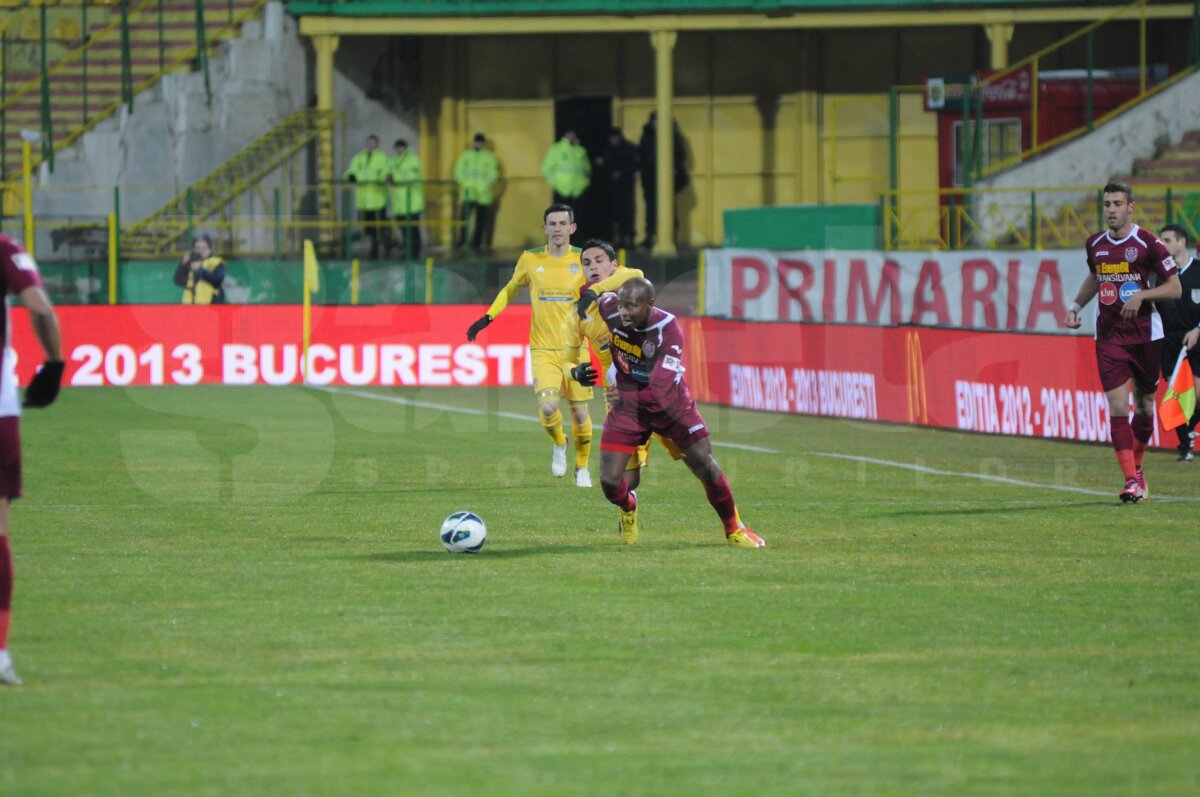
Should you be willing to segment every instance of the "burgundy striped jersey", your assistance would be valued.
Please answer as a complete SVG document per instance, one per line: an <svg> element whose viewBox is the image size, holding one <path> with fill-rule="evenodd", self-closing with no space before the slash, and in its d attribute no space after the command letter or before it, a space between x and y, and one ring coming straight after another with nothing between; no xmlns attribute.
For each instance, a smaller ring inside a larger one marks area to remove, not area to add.
<svg viewBox="0 0 1200 797"><path fill-rule="evenodd" d="M1121 308L1137 291L1152 288L1164 282L1177 272L1177 267L1162 241L1154 234L1134 224L1129 234L1119 240L1112 237L1111 231L1100 233L1087 240L1086 250L1089 269L1099 282L1096 327L1096 339L1123 345L1146 343L1163 337L1162 321L1153 302L1143 302L1135 319L1121 318Z"/></svg>
<svg viewBox="0 0 1200 797"><path fill-rule="evenodd" d="M598 300L599 313L612 333L611 351L615 370L615 384L620 391L623 403L635 404L651 412L671 412L691 407L695 404L683 376L685 371L682 361L684 336L675 315L656 307L652 308L644 328L628 329L622 326L618 308L617 294L605 293Z"/></svg>

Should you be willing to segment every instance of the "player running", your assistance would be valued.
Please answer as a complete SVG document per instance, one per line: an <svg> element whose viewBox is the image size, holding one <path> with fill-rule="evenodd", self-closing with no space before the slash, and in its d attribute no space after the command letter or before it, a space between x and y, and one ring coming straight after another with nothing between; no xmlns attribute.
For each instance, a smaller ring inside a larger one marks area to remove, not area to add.
<svg viewBox="0 0 1200 797"><path fill-rule="evenodd" d="M617 262L615 250L609 242L594 239L584 242L580 256L583 267L586 284L577 303L578 319L572 313L564 328L564 369L568 378L575 366L589 361L588 342L600 362L600 381L605 392L606 408L610 410L619 400L616 387L611 382L610 370L613 364L611 345L612 336L608 326L595 306L596 296L594 286L615 274L624 282L631 278L644 276L640 269L630 268ZM648 440L631 456L626 468L625 476L629 490L635 490L640 482L641 471L648 462L650 444ZM655 434L674 459L683 459L683 454L672 442Z"/></svg>
<svg viewBox="0 0 1200 797"><path fill-rule="evenodd" d="M1180 298L1181 287L1175 262L1159 237L1131 222L1135 204L1131 186L1112 181L1103 188L1103 204L1107 230L1090 238L1085 246L1089 270L1066 314L1065 325L1072 330L1081 326L1080 310L1094 297L1099 295L1095 333L1097 362L1101 384L1108 400L1112 445L1126 482L1118 497L1126 503L1145 501L1149 494L1142 468L1143 456L1153 431L1163 325L1153 301ZM1132 379L1135 413L1131 425L1129 419L1130 384Z"/></svg>
<svg viewBox="0 0 1200 797"><path fill-rule="evenodd" d="M682 451L685 463L704 485L708 499L723 523L728 544L738 547L763 548L766 542L742 524L726 477L712 455L708 428L699 414L683 376L683 333L675 316L656 307L654 286L643 278L633 278L624 283L618 294L602 294L597 301L599 313L611 332L615 378L620 400L606 418L602 437L601 481L605 496L620 509L620 542L631 546L638 540L637 500L624 476L630 458L655 432L672 441ZM588 362L575 367L571 378L585 385L595 384L597 374Z"/></svg>
<svg viewBox="0 0 1200 797"><path fill-rule="evenodd" d="M573 304L584 282L578 248L570 246L570 238L576 228L573 209L567 204L553 204L544 213L543 231L547 238L547 246L526 250L519 258L512 277L500 291L485 315L472 324L467 331L467 341L473 341L508 305L523 285L529 287L532 309L529 339L535 392L539 404L541 424L553 442L551 470L555 477L565 477L567 467L566 442L559 399L565 393L571 409L576 456L575 480L578 487L591 487L591 480L587 469L591 446L592 428L587 402L592 398L592 389L565 380L562 366L563 348L562 333L564 321L574 312ZM596 287L611 291L622 281L615 278Z"/></svg>

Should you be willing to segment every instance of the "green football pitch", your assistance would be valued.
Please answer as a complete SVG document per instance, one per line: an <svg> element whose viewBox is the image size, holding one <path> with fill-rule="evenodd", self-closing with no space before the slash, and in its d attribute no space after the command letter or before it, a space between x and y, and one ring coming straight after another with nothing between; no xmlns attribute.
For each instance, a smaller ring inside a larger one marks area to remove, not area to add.
<svg viewBox="0 0 1200 797"><path fill-rule="evenodd" d="M549 474L549 447L527 390L340 390L204 387L68 390L54 407L23 419L27 496L12 509L17 585L10 649L25 685L0 689L0 795L686 795L1180 795L1200 793L1200 464L1177 463L1171 450L1147 454L1151 502L1121 506L1119 472L1109 447L703 408L745 520L769 541L766 550L730 549L696 479L656 449L641 489L641 543L618 546L615 513L597 487L586 491ZM463 508L484 516L491 535L480 555L448 555L436 539L442 518Z"/></svg>

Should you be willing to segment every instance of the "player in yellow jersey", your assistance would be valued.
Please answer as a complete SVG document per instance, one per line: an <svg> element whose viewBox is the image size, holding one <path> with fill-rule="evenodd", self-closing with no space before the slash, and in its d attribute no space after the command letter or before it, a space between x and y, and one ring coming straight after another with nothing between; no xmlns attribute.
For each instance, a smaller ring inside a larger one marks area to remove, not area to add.
<svg viewBox="0 0 1200 797"><path fill-rule="evenodd" d="M581 248L580 257L587 283L576 306L581 318L572 313L564 328L564 372L568 379L568 384L572 384L571 372L577 365L589 363L588 343L595 352L601 367L599 378L605 391L606 409L611 409L618 399L609 374L613 363L611 349L612 334L594 303L598 294L595 287L601 283L614 288L631 278L645 276L640 269L630 268L618 262L615 251L610 243L600 240L588 240ZM640 482L641 471L648 462L650 440L637 448L635 455L631 457L626 468L626 481L630 490L634 490ZM673 442L659 435L655 435L674 459L683 459L683 454Z"/></svg>
<svg viewBox="0 0 1200 797"><path fill-rule="evenodd" d="M516 264L513 276L501 290L486 313L467 330L467 339L472 342L511 301L523 286L529 287L532 309L530 331L530 346L535 393L539 404L541 423L553 442L551 470L555 477L566 475L566 445L560 401L564 393L570 405L576 453L575 484L580 487L591 487L591 478L587 467L590 454L592 426L587 403L592 397L592 390L564 379L562 332L565 320L575 313L574 302L584 282L579 249L570 246L570 237L576 229L573 208L564 204L553 204L544 213L543 229L548 245L524 251ZM596 286L602 291L614 289L624 281L615 277Z"/></svg>

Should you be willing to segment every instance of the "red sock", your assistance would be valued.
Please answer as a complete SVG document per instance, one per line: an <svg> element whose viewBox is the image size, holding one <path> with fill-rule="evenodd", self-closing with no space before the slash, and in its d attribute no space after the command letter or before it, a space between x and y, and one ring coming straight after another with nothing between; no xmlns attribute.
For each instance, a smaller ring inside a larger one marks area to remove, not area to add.
<svg viewBox="0 0 1200 797"><path fill-rule="evenodd" d="M1136 466L1134 461L1133 444L1133 432L1127 416L1112 416L1110 420L1111 437L1117 460L1126 480L1134 478Z"/></svg>
<svg viewBox="0 0 1200 797"><path fill-rule="evenodd" d="M8 535L0 535L0 650L6 649L8 633L11 617L11 601L13 590L13 568Z"/></svg>
<svg viewBox="0 0 1200 797"><path fill-rule="evenodd" d="M739 530L738 517L733 496L726 478L723 473L716 482L704 482L705 488L709 502L722 520L726 534Z"/></svg>
<svg viewBox="0 0 1200 797"><path fill-rule="evenodd" d="M623 477L619 484L614 488L609 488L607 484L602 484L606 498L624 512L632 511L637 505L636 500L629 490L627 480Z"/></svg>
<svg viewBox="0 0 1200 797"><path fill-rule="evenodd" d="M1134 461L1137 468L1141 467L1146 449L1153 432L1153 419L1136 413L1132 418L1131 429L1134 440L1133 445L1133 451Z"/></svg>

